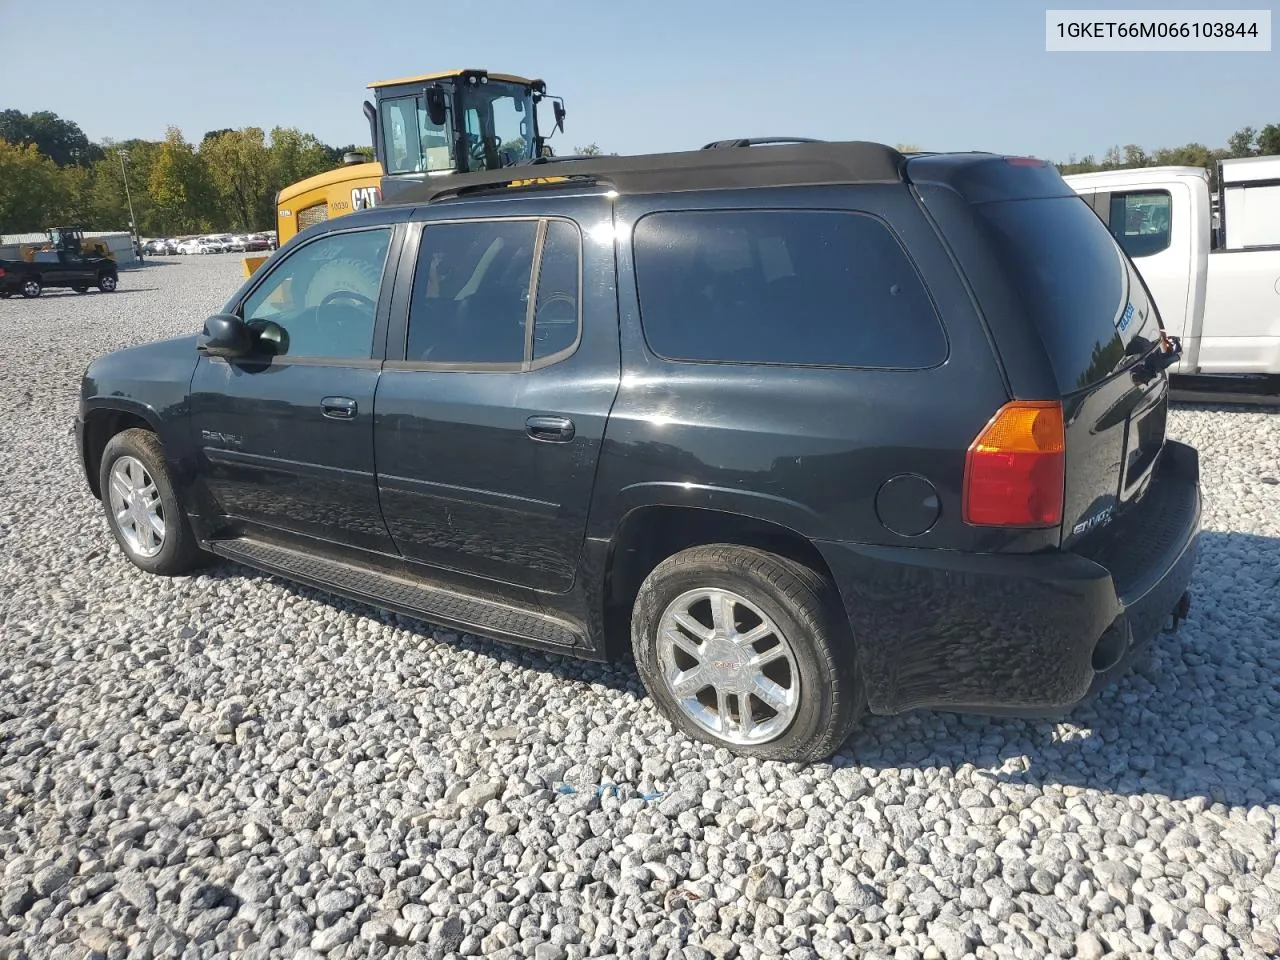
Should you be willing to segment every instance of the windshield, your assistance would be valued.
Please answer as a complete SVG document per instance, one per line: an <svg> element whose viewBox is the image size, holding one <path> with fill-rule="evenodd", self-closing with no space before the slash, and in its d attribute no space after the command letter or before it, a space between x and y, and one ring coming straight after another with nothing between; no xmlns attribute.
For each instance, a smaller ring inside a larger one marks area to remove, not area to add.
<svg viewBox="0 0 1280 960"><path fill-rule="evenodd" d="M483 84L468 84L461 87L459 97L461 124L467 145L469 169L494 169L534 158L535 142L534 106L531 90L518 84L491 80Z"/></svg>

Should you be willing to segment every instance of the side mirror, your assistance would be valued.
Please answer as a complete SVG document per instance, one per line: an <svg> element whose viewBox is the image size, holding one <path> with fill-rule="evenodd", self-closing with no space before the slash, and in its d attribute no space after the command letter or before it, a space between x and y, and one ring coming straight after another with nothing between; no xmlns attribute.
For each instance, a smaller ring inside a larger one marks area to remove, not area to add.
<svg viewBox="0 0 1280 960"><path fill-rule="evenodd" d="M254 339L247 325L236 315L218 314L210 317L205 321L204 329L197 339L197 349L208 356L223 357L238 357L247 354L252 348Z"/></svg>
<svg viewBox="0 0 1280 960"><path fill-rule="evenodd" d="M429 118L432 124L437 127L443 127L446 121L446 100L442 87L434 86L427 89L426 94L426 104Z"/></svg>
<svg viewBox="0 0 1280 960"><path fill-rule="evenodd" d="M559 132L564 133L564 123L566 115L566 111L563 103L557 100L553 102L553 111L555 119L555 125Z"/></svg>

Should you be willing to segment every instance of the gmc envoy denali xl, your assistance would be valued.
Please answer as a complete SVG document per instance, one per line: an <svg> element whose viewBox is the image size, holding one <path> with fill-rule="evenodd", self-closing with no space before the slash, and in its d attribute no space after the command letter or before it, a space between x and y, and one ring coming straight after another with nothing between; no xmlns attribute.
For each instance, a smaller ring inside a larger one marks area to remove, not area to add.
<svg viewBox="0 0 1280 960"><path fill-rule="evenodd" d="M1139 275L1098 217L1050 166L1033 159L976 153L905 154L872 142L736 143L665 155L554 160L513 169L422 180L403 201L314 225L281 247L195 335L133 347L96 359L85 372L75 431L87 480L122 551L144 572L183 575L212 554L365 603L491 638L589 658L631 658L657 707L687 735L758 757L805 763L832 755L865 710L882 715L919 708L1027 715L1061 713L1110 680L1155 636L1185 617L1202 511L1196 450L1166 439L1167 367L1179 356Z"/></svg>

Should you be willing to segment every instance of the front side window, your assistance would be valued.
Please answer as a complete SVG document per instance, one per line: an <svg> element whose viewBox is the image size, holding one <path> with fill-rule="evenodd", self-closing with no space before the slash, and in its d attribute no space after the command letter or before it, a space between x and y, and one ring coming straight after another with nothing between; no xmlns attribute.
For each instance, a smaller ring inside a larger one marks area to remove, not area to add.
<svg viewBox="0 0 1280 960"><path fill-rule="evenodd" d="M241 316L249 324L269 322L274 355L292 358L367 359L371 356L374 321L390 234L388 227L328 235L306 244L278 265L244 302Z"/></svg>
<svg viewBox="0 0 1280 960"><path fill-rule="evenodd" d="M1135 259L1160 253L1170 246L1172 205L1170 192L1165 191L1111 193L1108 223L1113 235L1128 255Z"/></svg>
<svg viewBox="0 0 1280 960"><path fill-rule="evenodd" d="M579 339L580 238L576 224L555 220L484 220L428 224L422 233L410 306L405 358L409 361L455 365L524 365L541 360L550 362L571 351ZM534 265L540 231L544 231L536 292Z"/></svg>
<svg viewBox="0 0 1280 960"><path fill-rule="evenodd" d="M642 327L651 350L663 358L686 361L921 369L943 362L948 349L943 328L922 281L897 239L882 222L866 214L795 210L727 211L656 212L641 219L635 228L633 245Z"/></svg>

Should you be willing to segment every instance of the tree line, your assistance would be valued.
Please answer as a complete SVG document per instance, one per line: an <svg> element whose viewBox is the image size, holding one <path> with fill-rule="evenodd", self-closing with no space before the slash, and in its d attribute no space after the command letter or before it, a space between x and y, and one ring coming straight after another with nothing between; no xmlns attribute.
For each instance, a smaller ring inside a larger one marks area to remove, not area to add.
<svg viewBox="0 0 1280 960"><path fill-rule="evenodd" d="M1259 156L1280 155L1280 124L1272 123L1261 128L1245 127L1232 134L1224 148L1212 148L1197 142L1170 148L1161 148L1149 153L1140 145L1128 144L1123 147L1115 146L1106 151L1101 160L1092 155L1077 159L1073 156L1064 163L1057 163L1060 172L1066 175L1108 170L1172 165L1201 167L1210 171L1212 189L1217 189L1217 165L1220 160Z"/></svg>
<svg viewBox="0 0 1280 960"><path fill-rule="evenodd" d="M359 152L372 159L371 147L329 147L313 135L292 127L224 129L206 132L198 144L188 142L180 128L170 125L163 140L90 141L77 124L47 111L26 114L13 109L0 111L0 233L40 232L53 225L80 225L89 230L127 230L130 199L139 236L163 236L226 231L255 231L275 227L274 196L282 187L339 165L345 152Z"/></svg>
<svg viewBox="0 0 1280 960"><path fill-rule="evenodd" d="M13 109L0 111L0 233L36 232L53 225L78 224L90 230L127 229L131 198L140 236L162 236L234 230L251 231L272 228L275 223L274 196L282 187L339 165L345 152L359 152L372 159L372 149L366 146L333 147L294 127L222 129L206 132L198 144L187 141L179 127L170 126L163 140L90 141L77 124L46 110L28 114ZM1259 128L1246 127L1233 134L1223 148L1196 143L1150 151L1136 144L1112 147L1099 159L1091 155L1054 163L1063 174L1149 166L1184 165L1208 168L1216 190L1216 169L1219 159L1280 154L1280 123ZM604 153L597 144L574 148L578 154L597 155ZM899 149L919 149L900 144Z"/></svg>

